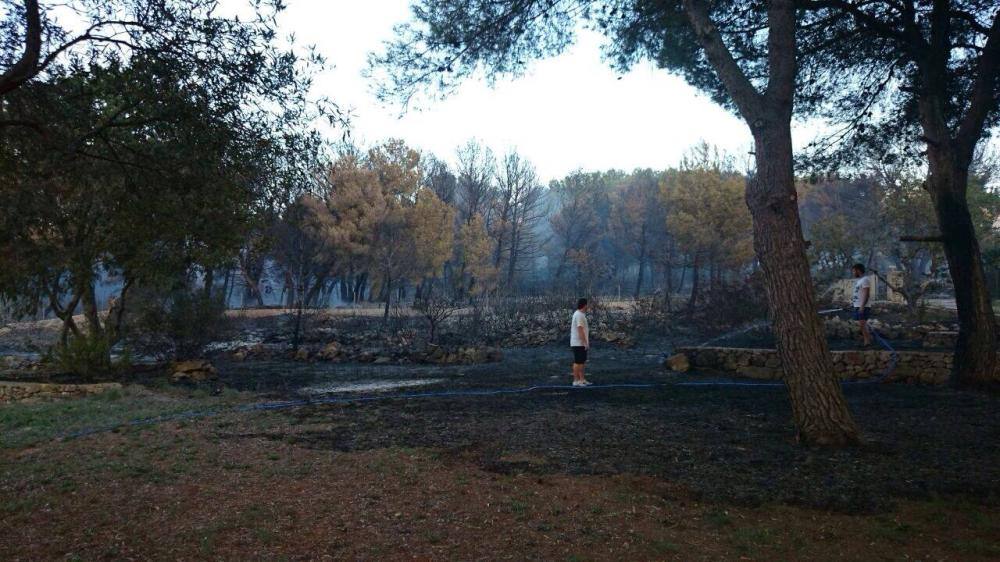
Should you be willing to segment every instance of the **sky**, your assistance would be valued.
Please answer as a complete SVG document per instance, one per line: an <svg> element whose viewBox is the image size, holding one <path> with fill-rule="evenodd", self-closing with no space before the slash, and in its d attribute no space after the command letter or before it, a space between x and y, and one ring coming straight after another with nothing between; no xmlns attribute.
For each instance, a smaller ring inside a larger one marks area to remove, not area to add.
<svg viewBox="0 0 1000 562"><path fill-rule="evenodd" d="M719 146L743 162L752 144L746 124L676 77L647 63L619 77L600 57L601 35L587 31L578 36L576 44L560 56L536 62L524 77L499 82L492 88L483 81L467 81L457 93L444 100L425 103L422 110L402 113L399 105L383 105L375 99L373 85L362 76L368 54L393 37L393 25L409 19L409 0L289 0L279 22L283 33L294 33L298 45L314 45L331 67L318 77L314 89L352 112L350 135L364 146L399 137L412 146L453 163L456 149L473 137L500 154L514 148L534 164L541 180L548 182L577 169L589 170L650 168L661 169L677 164L689 147L702 140Z"/></svg>

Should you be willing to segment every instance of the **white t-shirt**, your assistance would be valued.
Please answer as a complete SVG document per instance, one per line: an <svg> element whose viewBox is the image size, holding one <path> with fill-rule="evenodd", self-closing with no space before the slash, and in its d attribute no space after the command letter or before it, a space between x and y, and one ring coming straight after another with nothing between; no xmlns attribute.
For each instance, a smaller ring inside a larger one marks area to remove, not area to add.
<svg viewBox="0 0 1000 562"><path fill-rule="evenodd" d="M578 310L573 313L571 322L570 347L581 347L585 345L584 341L580 337L578 327L582 326L587 337L587 341L589 344L589 329L587 317L584 312Z"/></svg>
<svg viewBox="0 0 1000 562"><path fill-rule="evenodd" d="M854 285L852 303L852 307L859 308L861 305L861 293L862 289L868 289L868 296L865 305L866 307L870 306L872 298L871 289L871 281L869 276L863 276L858 278Z"/></svg>

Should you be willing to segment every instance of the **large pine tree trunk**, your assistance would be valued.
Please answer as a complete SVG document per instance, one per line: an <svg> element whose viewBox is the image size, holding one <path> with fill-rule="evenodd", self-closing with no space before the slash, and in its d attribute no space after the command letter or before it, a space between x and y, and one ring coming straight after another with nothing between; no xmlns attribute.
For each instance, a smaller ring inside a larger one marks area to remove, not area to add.
<svg viewBox="0 0 1000 562"><path fill-rule="evenodd" d="M768 84L763 92L759 91L736 61L711 17L710 4L705 0L683 0L683 6L698 41L740 113L751 129L755 140L756 175L748 181L746 199L752 216L755 250L762 269L779 354L783 363L784 381L789 391L794 418L802 443L825 445L843 445L858 441L858 430L851 416L833 368L822 325L817 314L810 270L806 255L794 186L790 126L797 79L796 8L794 0L772 0L766 3L768 12Z"/></svg>
<svg viewBox="0 0 1000 562"><path fill-rule="evenodd" d="M794 419L802 442L809 444L839 446L858 441L858 429L851 416L838 379L834 371L822 324L818 315L805 244L802 234L793 174L790 126L786 123L755 131L757 173L748 181L746 199L753 220L754 246L764 275L766 291L779 353L784 368L784 381L789 391Z"/></svg>
<svg viewBox="0 0 1000 562"><path fill-rule="evenodd" d="M928 186L933 198L950 274L953 281L959 320L959 334L955 350L954 375L959 383L980 385L999 382L996 353L997 331L979 245L966 198L968 174L949 163L932 160Z"/></svg>

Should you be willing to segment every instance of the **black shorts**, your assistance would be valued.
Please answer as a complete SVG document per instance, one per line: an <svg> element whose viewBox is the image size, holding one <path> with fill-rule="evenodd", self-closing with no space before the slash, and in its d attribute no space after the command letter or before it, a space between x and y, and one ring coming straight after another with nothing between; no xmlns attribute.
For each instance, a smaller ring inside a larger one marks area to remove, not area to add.
<svg viewBox="0 0 1000 562"><path fill-rule="evenodd" d="M572 346L571 349L573 353L574 361L573 359L574 364L582 364L586 363L588 356L588 349L583 346Z"/></svg>
<svg viewBox="0 0 1000 562"><path fill-rule="evenodd" d="M858 307L854 307L853 312L853 318L858 321L865 320L869 320L871 315L871 307L865 307L862 311Z"/></svg>

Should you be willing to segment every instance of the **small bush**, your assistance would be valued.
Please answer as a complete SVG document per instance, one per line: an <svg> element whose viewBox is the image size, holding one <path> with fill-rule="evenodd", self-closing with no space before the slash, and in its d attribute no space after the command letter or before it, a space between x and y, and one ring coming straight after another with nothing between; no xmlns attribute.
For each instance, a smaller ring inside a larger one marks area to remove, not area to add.
<svg viewBox="0 0 1000 562"><path fill-rule="evenodd" d="M230 323L225 315L226 307L224 300L221 296L206 295L203 291L186 288L163 292L152 290L137 291L133 299L136 304L127 314L125 325L127 339L138 352L161 358L186 359L198 357L203 353L205 346L224 337L229 332Z"/></svg>
<svg viewBox="0 0 1000 562"><path fill-rule="evenodd" d="M428 329L427 333L428 341L432 343L436 341L439 329L453 316L454 316L461 307L455 300L450 298L446 295L438 294L428 290L428 293L420 298L414 301L413 308L424 320L427 323Z"/></svg>
<svg viewBox="0 0 1000 562"><path fill-rule="evenodd" d="M94 335L84 334L79 336L70 336L64 345L60 345L53 348L49 359L63 372L73 374L85 380L94 380L100 377L106 377L117 374L124 369L128 368L131 362L127 353L122 355L117 361L112 361L111 354L113 345L108 338L103 335Z"/></svg>

